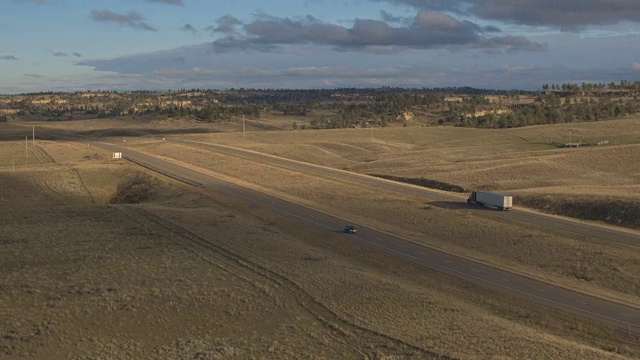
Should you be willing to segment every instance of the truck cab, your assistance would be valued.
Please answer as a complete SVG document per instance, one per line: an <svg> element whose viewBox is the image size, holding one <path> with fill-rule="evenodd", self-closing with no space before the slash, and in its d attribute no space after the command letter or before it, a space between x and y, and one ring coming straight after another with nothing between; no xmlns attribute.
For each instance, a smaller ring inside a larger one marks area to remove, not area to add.
<svg viewBox="0 0 640 360"><path fill-rule="evenodd" d="M483 206L484 204L476 200L476 193L475 191L470 194L470 195L467 199L467 203L470 204L474 205Z"/></svg>
<svg viewBox="0 0 640 360"><path fill-rule="evenodd" d="M483 191L473 191L467 200L467 203L476 205L480 206L484 206L494 208L501 210L508 210L512 208L512 197L506 195L495 193Z"/></svg>

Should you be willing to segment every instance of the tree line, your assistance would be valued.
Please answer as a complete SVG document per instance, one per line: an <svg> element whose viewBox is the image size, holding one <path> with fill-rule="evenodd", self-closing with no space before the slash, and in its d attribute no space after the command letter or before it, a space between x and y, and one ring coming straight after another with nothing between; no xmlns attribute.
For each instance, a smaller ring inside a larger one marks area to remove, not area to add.
<svg viewBox="0 0 640 360"><path fill-rule="evenodd" d="M439 123L463 127L490 128L507 128L546 124L569 123L587 121L599 121L617 118L628 115L638 114L638 106L628 102L614 102L607 98L601 98L596 101L586 100L582 102L565 104L538 102L517 107L506 113L499 114L489 111L481 116L465 116L451 110Z"/></svg>
<svg viewBox="0 0 640 360"><path fill-rule="evenodd" d="M44 116L52 120L69 119L81 114L99 118L156 114L168 117L191 117L201 121L214 121L229 120L244 115L258 119L267 113L293 117L291 121L309 121L309 127L316 129L379 126L401 123L414 116L421 116L443 125L491 128L499 128L556 123L605 120L638 113L637 95L640 91L640 82L621 81L620 83L545 84L542 91L499 90L464 87L430 88L406 88L386 87L365 89L351 88L302 90L254 89L207 90L197 89L161 92L140 91L128 92L98 92L88 98L85 93L37 93L32 96L53 95L68 102L43 105L34 104L35 97L25 97L20 101L11 101L10 107L20 109L16 116L31 114ZM522 95L534 102L525 104L520 101ZM499 96L490 102L489 95ZM615 94L620 100L613 100L611 94ZM6 115L0 121L7 121ZM190 105L177 105L185 102Z"/></svg>

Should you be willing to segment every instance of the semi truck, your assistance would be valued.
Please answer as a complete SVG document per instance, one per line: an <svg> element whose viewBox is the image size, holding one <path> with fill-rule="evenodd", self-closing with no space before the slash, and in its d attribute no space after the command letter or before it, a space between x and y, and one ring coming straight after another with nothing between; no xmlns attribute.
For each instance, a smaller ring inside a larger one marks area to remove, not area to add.
<svg viewBox="0 0 640 360"><path fill-rule="evenodd" d="M474 205L496 208L500 210L507 210L512 208L512 197L506 195L495 193L483 191L473 191L467 200L468 204L476 204Z"/></svg>

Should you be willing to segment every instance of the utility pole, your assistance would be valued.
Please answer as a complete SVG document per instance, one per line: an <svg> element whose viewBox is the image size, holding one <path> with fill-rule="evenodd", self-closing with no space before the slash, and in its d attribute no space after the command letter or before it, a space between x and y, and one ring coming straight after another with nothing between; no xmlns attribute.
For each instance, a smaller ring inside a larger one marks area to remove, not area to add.
<svg viewBox="0 0 640 360"><path fill-rule="evenodd" d="M28 136L25 136L25 154L27 160L28 158Z"/></svg>
<svg viewBox="0 0 640 360"><path fill-rule="evenodd" d="M373 125L371 128L371 140L373 143L374 139L373 127Z"/></svg>
<svg viewBox="0 0 640 360"><path fill-rule="evenodd" d="M35 126L32 126L32 135L33 145L35 148Z"/></svg>
<svg viewBox="0 0 640 360"><path fill-rule="evenodd" d="M572 131L570 128L569 132L570 136L569 147L573 146L572 145Z"/></svg>
<svg viewBox="0 0 640 360"><path fill-rule="evenodd" d="M245 117L243 113L243 138L246 138L245 121Z"/></svg>

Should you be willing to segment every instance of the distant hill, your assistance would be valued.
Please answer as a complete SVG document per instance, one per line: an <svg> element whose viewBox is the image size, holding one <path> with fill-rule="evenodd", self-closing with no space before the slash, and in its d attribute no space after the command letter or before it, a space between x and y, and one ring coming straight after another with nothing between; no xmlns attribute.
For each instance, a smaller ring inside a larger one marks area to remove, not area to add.
<svg viewBox="0 0 640 360"><path fill-rule="evenodd" d="M422 126L441 125L488 128L504 128L543 124L605 120L638 113L639 106L640 83L622 82L618 84L551 85L539 92L512 90L479 89L467 87L405 89L388 87L359 89L351 88L304 90L272 89L187 90L160 92L139 91L127 92L85 92L63 93L47 92L0 96L0 116L7 121L52 121L122 117L151 116L155 119L186 118L204 122L227 121L243 116L254 119L290 118L293 129L398 126Z"/></svg>

